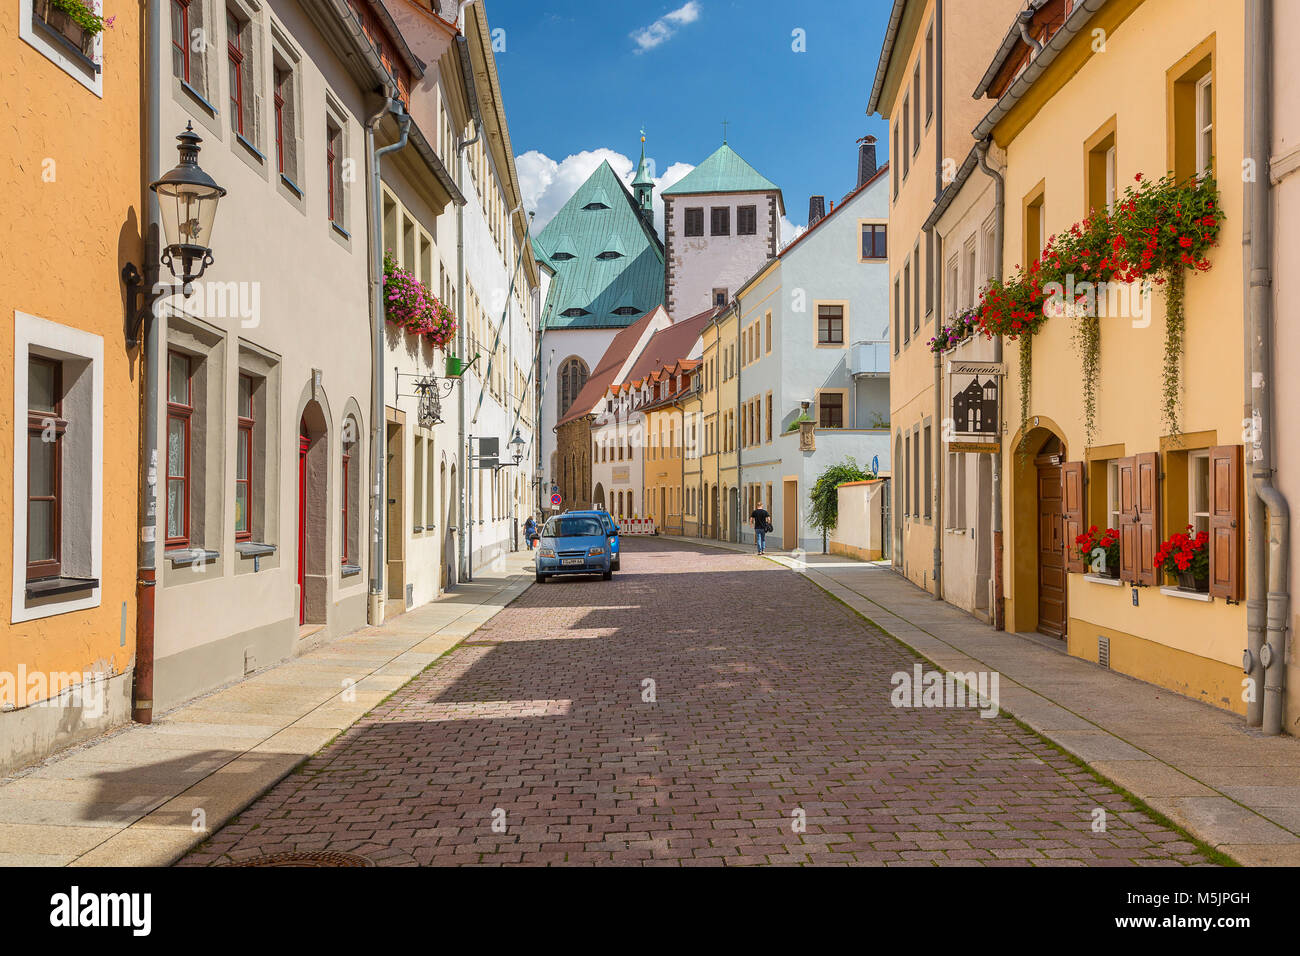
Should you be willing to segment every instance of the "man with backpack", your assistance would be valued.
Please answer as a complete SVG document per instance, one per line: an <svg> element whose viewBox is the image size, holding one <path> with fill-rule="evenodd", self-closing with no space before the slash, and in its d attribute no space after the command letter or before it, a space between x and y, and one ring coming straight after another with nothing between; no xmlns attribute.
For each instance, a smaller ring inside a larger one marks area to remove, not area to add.
<svg viewBox="0 0 1300 956"><path fill-rule="evenodd" d="M750 517L751 524L754 529L757 547L757 553L761 556L765 551L765 535L772 530L770 514L763 508L763 503L759 501Z"/></svg>

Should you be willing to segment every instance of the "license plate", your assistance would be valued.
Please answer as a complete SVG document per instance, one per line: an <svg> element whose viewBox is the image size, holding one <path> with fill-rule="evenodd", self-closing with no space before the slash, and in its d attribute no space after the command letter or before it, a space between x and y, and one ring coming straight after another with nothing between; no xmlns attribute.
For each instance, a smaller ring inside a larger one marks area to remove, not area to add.
<svg viewBox="0 0 1300 956"><path fill-rule="evenodd" d="M581 558L566 558L561 561L562 565L569 566L576 566L585 564L585 560Z"/></svg>

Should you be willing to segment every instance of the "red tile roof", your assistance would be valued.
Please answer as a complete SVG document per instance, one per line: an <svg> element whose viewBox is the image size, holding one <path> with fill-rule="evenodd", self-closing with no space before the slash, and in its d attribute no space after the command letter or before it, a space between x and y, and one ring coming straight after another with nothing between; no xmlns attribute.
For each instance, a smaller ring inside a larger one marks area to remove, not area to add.
<svg viewBox="0 0 1300 956"><path fill-rule="evenodd" d="M646 378L665 366L669 366L686 357L707 323L719 312L719 307L714 307L661 329L653 335L628 375L627 380L638 380Z"/></svg>
<svg viewBox="0 0 1300 956"><path fill-rule="evenodd" d="M589 414L613 383L615 375L626 361L645 330L651 323L659 307L656 307L625 328L619 331L564 416L557 423L557 427Z"/></svg>

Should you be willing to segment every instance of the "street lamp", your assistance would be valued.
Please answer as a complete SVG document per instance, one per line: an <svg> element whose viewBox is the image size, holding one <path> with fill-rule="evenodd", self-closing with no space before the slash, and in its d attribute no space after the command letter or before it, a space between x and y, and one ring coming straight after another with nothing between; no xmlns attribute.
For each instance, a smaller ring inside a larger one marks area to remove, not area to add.
<svg viewBox="0 0 1300 956"><path fill-rule="evenodd" d="M166 245L160 259L182 283L185 296L192 293L192 281L200 277L213 260L209 243L218 200L227 193L197 163L200 139L189 122L185 131L178 135L180 160L177 166L149 186L157 197ZM156 226L152 226L144 236L144 271L129 261L120 272L128 291L126 302L126 339L129 348L139 344L140 330L158 293L158 261Z"/></svg>
<svg viewBox="0 0 1300 956"><path fill-rule="evenodd" d="M514 436L508 444L511 448L515 465L518 466L523 458L523 451L525 443L520 434L517 427Z"/></svg>
<svg viewBox="0 0 1300 956"><path fill-rule="evenodd" d="M198 164L197 158L202 140L194 131L190 121L185 131L178 135L180 162L149 187L158 197L163 231L166 243L161 260L183 284L185 294L190 295L193 280L199 278L213 261L210 244L212 228L219 199L227 193Z"/></svg>

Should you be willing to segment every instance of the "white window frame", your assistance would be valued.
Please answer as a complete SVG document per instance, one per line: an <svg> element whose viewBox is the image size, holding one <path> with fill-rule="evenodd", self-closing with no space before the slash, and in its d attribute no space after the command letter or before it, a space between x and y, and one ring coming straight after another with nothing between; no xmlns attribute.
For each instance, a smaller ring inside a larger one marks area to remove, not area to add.
<svg viewBox="0 0 1300 956"><path fill-rule="evenodd" d="M1106 151L1104 160L1105 168L1105 197L1107 212L1113 212L1116 199L1116 149L1113 144Z"/></svg>
<svg viewBox="0 0 1300 956"><path fill-rule="evenodd" d="M34 347L42 355L57 359L89 363L91 414L90 490L92 497L90 512L89 576L102 583L67 600L45 599L28 607L26 591L28 433L25 427L14 426L13 484L12 591L11 623L18 623L100 606L102 585L104 345L101 336L66 326L19 311L14 311L13 422L26 422L28 399L28 359Z"/></svg>
<svg viewBox="0 0 1300 956"><path fill-rule="evenodd" d="M1211 146L1207 139L1212 142L1214 125L1213 108L1213 72L1200 78L1195 84L1196 159L1197 176L1204 177L1209 173L1211 159L1210 150ZM1209 104L1205 94L1209 92Z"/></svg>
<svg viewBox="0 0 1300 956"><path fill-rule="evenodd" d="M33 0L19 0L19 34L22 39L65 72L97 97L103 99L103 33L96 35L94 42L93 62L100 66L100 70L90 74L84 64L70 55L58 45L42 35L33 23ZM103 16L103 0L85 0L97 15Z"/></svg>
<svg viewBox="0 0 1300 956"><path fill-rule="evenodd" d="M1119 460L1111 460L1106 463L1107 486L1107 529L1112 528L1118 529L1121 515L1119 468Z"/></svg>
<svg viewBox="0 0 1300 956"><path fill-rule="evenodd" d="M1188 524L1193 526L1194 532L1209 531L1210 513L1210 472L1209 449L1189 450L1187 460L1188 494ZM1198 490L1197 477L1199 472L1204 474L1204 481ZM1203 509L1198 506L1203 504Z"/></svg>

